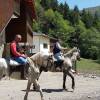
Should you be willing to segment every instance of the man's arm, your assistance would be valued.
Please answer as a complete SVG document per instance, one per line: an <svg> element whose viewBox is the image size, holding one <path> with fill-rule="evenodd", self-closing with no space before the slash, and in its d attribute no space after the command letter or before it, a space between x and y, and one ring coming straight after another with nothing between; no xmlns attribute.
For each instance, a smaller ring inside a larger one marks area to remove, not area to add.
<svg viewBox="0 0 100 100"><path fill-rule="evenodd" d="M69 48L65 48L63 47L58 43L57 43L57 47L62 50L67 50Z"/></svg>
<svg viewBox="0 0 100 100"><path fill-rule="evenodd" d="M11 43L10 47L11 45L11 51L15 57L16 55L18 57L23 55L17 51L16 48L16 43L12 42L14 43Z"/></svg>

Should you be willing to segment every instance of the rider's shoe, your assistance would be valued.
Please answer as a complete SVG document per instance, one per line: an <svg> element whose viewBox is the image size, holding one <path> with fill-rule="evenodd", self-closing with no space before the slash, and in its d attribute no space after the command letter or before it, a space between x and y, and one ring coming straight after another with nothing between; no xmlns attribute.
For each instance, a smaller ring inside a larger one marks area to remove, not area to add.
<svg viewBox="0 0 100 100"><path fill-rule="evenodd" d="M74 73L75 73L75 70L71 69L71 72Z"/></svg>

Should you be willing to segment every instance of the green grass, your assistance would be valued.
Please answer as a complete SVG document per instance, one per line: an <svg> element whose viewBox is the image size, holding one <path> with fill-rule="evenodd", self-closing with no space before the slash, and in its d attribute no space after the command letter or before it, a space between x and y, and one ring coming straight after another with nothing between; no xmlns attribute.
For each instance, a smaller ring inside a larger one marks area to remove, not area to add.
<svg viewBox="0 0 100 100"><path fill-rule="evenodd" d="M96 62L98 61L95 60L85 59L81 58L81 61L78 61L77 66L78 73L79 72L85 73L83 72L87 73L91 73L94 74L92 73L96 74L100 74L100 64Z"/></svg>

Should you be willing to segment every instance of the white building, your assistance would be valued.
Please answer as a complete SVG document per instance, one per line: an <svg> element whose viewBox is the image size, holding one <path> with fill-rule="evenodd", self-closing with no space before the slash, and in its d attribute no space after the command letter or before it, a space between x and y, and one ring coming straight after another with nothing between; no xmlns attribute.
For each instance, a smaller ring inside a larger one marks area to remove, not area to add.
<svg viewBox="0 0 100 100"><path fill-rule="evenodd" d="M49 36L48 36L44 34L34 34L33 32L33 47L32 52L33 54L39 52L41 52L42 51L47 53L50 52L50 40Z"/></svg>

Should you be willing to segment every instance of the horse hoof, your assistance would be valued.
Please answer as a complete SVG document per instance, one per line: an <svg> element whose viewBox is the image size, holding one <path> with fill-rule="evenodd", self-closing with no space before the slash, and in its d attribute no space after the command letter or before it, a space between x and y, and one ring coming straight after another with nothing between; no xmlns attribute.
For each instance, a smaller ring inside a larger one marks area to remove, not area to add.
<svg viewBox="0 0 100 100"><path fill-rule="evenodd" d="M41 100L44 100L42 96Z"/></svg>
<svg viewBox="0 0 100 100"><path fill-rule="evenodd" d="M67 91L68 89L65 87L63 87L63 90Z"/></svg>
<svg viewBox="0 0 100 100"><path fill-rule="evenodd" d="M75 88L76 87L72 87L73 91Z"/></svg>
<svg viewBox="0 0 100 100"><path fill-rule="evenodd" d="M68 91L69 90L65 88L64 91Z"/></svg>
<svg viewBox="0 0 100 100"><path fill-rule="evenodd" d="M27 100L27 95L25 95L24 98L24 100Z"/></svg>

